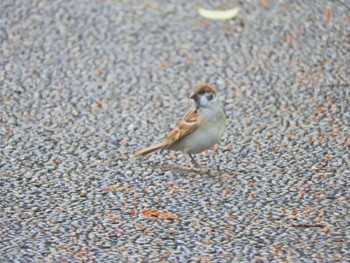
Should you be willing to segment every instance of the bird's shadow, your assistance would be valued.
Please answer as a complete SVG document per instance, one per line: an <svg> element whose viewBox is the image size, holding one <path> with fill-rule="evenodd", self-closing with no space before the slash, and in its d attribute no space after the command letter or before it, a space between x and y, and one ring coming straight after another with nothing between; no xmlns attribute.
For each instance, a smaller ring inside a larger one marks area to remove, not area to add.
<svg viewBox="0 0 350 263"><path fill-rule="evenodd" d="M183 175L197 176L201 176L206 177L204 176L213 177L220 177L224 175L231 174L236 172L238 172L233 169L232 169L225 167L223 168L219 166L215 167L206 167L204 166L199 168L185 167L177 166L169 164L168 164L146 163L150 166L155 169L159 169L165 171L169 171L176 172Z"/></svg>

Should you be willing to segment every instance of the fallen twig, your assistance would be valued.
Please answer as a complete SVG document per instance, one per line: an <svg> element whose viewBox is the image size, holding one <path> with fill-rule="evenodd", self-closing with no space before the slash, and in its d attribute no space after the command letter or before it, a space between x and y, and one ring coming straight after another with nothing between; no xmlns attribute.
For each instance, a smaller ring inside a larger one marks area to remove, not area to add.
<svg viewBox="0 0 350 263"><path fill-rule="evenodd" d="M325 227L324 225L320 224L291 224L292 227L301 227L306 228L317 227L321 228Z"/></svg>

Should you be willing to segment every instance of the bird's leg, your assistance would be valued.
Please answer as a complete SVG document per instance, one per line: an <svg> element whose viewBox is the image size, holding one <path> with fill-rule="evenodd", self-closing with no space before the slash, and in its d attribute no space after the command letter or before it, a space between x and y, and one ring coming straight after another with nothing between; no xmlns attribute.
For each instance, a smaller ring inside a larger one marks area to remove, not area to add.
<svg viewBox="0 0 350 263"><path fill-rule="evenodd" d="M200 168L198 164L195 160L193 156L191 154L187 154L189 155L192 167L192 168L199 169Z"/></svg>

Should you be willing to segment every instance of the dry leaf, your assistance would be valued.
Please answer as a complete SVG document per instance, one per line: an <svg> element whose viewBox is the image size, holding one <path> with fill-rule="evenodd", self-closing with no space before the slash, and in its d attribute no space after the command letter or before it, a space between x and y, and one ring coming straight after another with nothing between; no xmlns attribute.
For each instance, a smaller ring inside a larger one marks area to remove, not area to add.
<svg viewBox="0 0 350 263"><path fill-rule="evenodd" d="M151 231L147 229L143 231L144 236L145 235L149 235L147 234L151 233Z"/></svg>
<svg viewBox="0 0 350 263"><path fill-rule="evenodd" d="M57 159L53 160L53 162L57 165L61 164L63 162L61 160Z"/></svg>
<svg viewBox="0 0 350 263"><path fill-rule="evenodd" d="M228 189L224 189L223 192L224 195L232 195L232 190Z"/></svg>
<svg viewBox="0 0 350 263"><path fill-rule="evenodd" d="M329 133L334 136L339 135L340 132L338 131L334 131Z"/></svg>
<svg viewBox="0 0 350 263"><path fill-rule="evenodd" d="M121 216L115 216L108 219L109 220L115 222L121 220Z"/></svg>
<svg viewBox="0 0 350 263"><path fill-rule="evenodd" d="M199 9L197 11L199 15L207 19L214 20L228 20L233 18L237 16L239 12L239 7L235 7L235 8L227 10L209 10L201 8L197 8Z"/></svg>
<svg viewBox="0 0 350 263"><path fill-rule="evenodd" d="M203 256L198 256L198 259L203 262L206 263L210 263L211 261L207 258Z"/></svg>
<svg viewBox="0 0 350 263"><path fill-rule="evenodd" d="M136 230L137 230L141 231L145 229L143 225L138 225L136 226Z"/></svg>
<svg viewBox="0 0 350 263"><path fill-rule="evenodd" d="M167 213L161 214L159 211L155 210L146 210L146 209L142 211L143 216L147 218L151 218L154 221L156 221L160 219L165 219L172 220L176 218L176 216L172 214L165 214Z"/></svg>
<svg viewBox="0 0 350 263"><path fill-rule="evenodd" d="M329 163L331 159L327 154L325 157L324 155L323 162L325 163Z"/></svg>
<svg viewBox="0 0 350 263"><path fill-rule="evenodd" d="M96 102L96 106L100 108L107 102L107 99L102 99Z"/></svg>
<svg viewBox="0 0 350 263"><path fill-rule="evenodd" d="M261 6L265 8L268 8L270 5L268 1L266 0L261 0L259 4Z"/></svg>
<svg viewBox="0 0 350 263"><path fill-rule="evenodd" d="M332 8L328 7L325 9L325 18L327 21L331 21L333 17L333 12Z"/></svg>
<svg viewBox="0 0 350 263"><path fill-rule="evenodd" d="M318 113L322 113L326 112L326 108L324 107L318 107L316 111Z"/></svg>
<svg viewBox="0 0 350 263"><path fill-rule="evenodd" d="M226 232L223 234L227 237L231 237L232 235L230 232Z"/></svg>
<svg viewBox="0 0 350 263"><path fill-rule="evenodd" d="M281 247L283 246L277 245L274 246L277 251L283 251L285 250Z"/></svg>
<svg viewBox="0 0 350 263"><path fill-rule="evenodd" d="M167 68L171 66L167 63L165 62L164 62L162 63L160 63L159 67L162 68Z"/></svg>
<svg viewBox="0 0 350 263"><path fill-rule="evenodd" d="M104 71L102 70L97 69L99 70L95 70L95 74L97 75L101 75L104 74Z"/></svg>
<svg viewBox="0 0 350 263"><path fill-rule="evenodd" d="M256 186L256 182L251 182L247 185L250 187L255 187Z"/></svg>

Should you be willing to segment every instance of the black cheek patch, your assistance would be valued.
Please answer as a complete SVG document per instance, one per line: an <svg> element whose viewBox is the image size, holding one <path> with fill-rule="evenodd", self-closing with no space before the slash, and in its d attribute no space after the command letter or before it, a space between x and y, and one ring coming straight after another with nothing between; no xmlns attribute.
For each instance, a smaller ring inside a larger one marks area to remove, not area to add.
<svg viewBox="0 0 350 263"><path fill-rule="evenodd" d="M211 94L209 94L206 96L209 101L213 99L213 95Z"/></svg>

